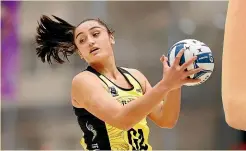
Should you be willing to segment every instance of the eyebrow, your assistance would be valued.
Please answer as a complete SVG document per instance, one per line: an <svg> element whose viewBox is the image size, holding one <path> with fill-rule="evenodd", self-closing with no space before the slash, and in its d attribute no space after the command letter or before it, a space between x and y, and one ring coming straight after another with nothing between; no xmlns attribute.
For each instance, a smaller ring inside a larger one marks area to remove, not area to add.
<svg viewBox="0 0 246 151"><path fill-rule="evenodd" d="M92 30L96 28L102 28L98 26L93 26L95 27L92 27L88 30ZM76 40L78 36L84 32L81 32L77 34L76 38Z"/></svg>

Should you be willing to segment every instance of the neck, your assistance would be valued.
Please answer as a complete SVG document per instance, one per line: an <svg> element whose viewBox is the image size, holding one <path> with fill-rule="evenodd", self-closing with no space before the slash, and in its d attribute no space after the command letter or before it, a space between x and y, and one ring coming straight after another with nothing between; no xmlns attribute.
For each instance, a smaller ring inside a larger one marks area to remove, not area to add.
<svg viewBox="0 0 246 151"><path fill-rule="evenodd" d="M110 79L117 79L117 76L120 74L115 63L115 60L113 56L111 57L110 57L106 60L103 61L103 62L91 64L89 65L100 73L109 78Z"/></svg>

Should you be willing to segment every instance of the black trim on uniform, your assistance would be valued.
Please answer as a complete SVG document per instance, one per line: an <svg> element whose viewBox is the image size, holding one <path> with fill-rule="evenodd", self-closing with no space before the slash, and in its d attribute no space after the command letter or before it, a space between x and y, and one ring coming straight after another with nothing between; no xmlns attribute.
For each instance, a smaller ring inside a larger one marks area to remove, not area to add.
<svg viewBox="0 0 246 151"><path fill-rule="evenodd" d="M102 80L100 81L103 81L107 86L108 88L108 84L102 79L100 77L100 76L101 74L95 70L95 69L90 66L88 66L86 70L91 72L97 75L99 79L100 78Z"/></svg>
<svg viewBox="0 0 246 151"><path fill-rule="evenodd" d="M110 142L109 139L107 131L105 122L104 122L87 111L86 109L82 108L77 108L73 106L74 111L78 121L80 127L84 134L84 139L85 143L87 146L86 150L111 150Z"/></svg>
<svg viewBox="0 0 246 151"><path fill-rule="evenodd" d="M119 71L124 77L131 86L131 88L124 88L117 85L105 76L102 74L101 74L93 68L90 66L89 67L88 65L87 70L92 72L96 74L97 75L98 75L99 78L103 81L105 80L102 80L99 76L102 75L103 76L114 85L118 88L125 91L130 91L134 89L134 86L125 75L120 69L118 66L117 68Z"/></svg>
<svg viewBox="0 0 246 151"><path fill-rule="evenodd" d="M134 81L138 81L137 82L141 88L143 93L144 92L145 92L142 87L142 86L138 80L129 72L126 70L122 68L118 67L121 71L122 70L123 73L127 73L128 74L134 79L136 80Z"/></svg>
<svg viewBox="0 0 246 151"><path fill-rule="evenodd" d="M131 88L126 88L128 89L120 87L115 84L117 87L125 91L130 91L134 89L134 86L125 75L124 72L123 73L120 67L117 67L118 70L124 77L131 86Z"/></svg>

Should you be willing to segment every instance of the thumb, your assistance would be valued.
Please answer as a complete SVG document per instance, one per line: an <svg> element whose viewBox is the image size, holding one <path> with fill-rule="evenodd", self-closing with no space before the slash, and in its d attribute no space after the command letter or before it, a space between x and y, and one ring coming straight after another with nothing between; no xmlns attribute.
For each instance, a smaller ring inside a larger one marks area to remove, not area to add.
<svg viewBox="0 0 246 151"><path fill-rule="evenodd" d="M163 54L160 59L161 63L162 62L165 60L165 56Z"/></svg>
<svg viewBox="0 0 246 151"><path fill-rule="evenodd" d="M163 64L164 70L169 68L168 62L168 58L163 55L161 59L161 60Z"/></svg>

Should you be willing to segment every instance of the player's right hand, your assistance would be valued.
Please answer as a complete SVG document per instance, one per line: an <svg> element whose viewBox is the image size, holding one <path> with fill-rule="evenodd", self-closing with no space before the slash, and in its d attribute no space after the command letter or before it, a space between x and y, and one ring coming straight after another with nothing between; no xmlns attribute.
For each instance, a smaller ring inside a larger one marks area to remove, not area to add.
<svg viewBox="0 0 246 151"><path fill-rule="evenodd" d="M166 87L171 90L179 88L185 84L188 83L195 83L200 81L200 79L192 79L188 78L189 76L197 73L201 71L203 69L201 68L194 69L192 70L186 71L187 67L193 63L197 58L196 56L195 56L180 66L180 60L184 52L184 49L182 49L177 55L172 66L169 66L168 63L168 58L164 56L161 57L160 60L163 64L163 78L162 80Z"/></svg>

